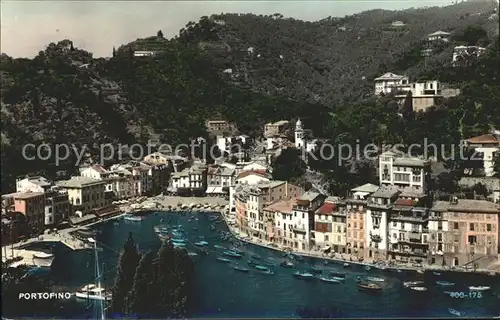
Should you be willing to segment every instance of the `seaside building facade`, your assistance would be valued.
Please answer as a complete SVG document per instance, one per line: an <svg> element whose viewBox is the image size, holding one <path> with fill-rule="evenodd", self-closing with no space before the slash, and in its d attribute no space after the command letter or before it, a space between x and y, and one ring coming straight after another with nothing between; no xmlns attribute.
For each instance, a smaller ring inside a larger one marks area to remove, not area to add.
<svg viewBox="0 0 500 320"><path fill-rule="evenodd" d="M84 215L91 212L92 210L97 209L109 204L105 197L105 188L106 182L104 181L81 176L77 176L70 179L57 182L57 186L67 191L68 197L70 202L74 208L75 214L83 216Z"/></svg>

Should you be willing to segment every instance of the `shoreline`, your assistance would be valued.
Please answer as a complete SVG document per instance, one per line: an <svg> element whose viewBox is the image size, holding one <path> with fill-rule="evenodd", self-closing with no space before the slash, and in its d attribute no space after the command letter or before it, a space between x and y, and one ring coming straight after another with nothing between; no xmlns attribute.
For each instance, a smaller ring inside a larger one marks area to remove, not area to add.
<svg viewBox="0 0 500 320"><path fill-rule="evenodd" d="M268 244L256 240L249 236L243 236L233 229L236 229L227 223L225 214L221 213L221 215L230 233L237 239L246 243L284 253L288 252L305 257L308 257L331 262L342 265L346 263L357 266L364 267L370 266L368 267L382 271L398 272L397 270L417 272L422 270L423 273L430 272L444 272L455 273L478 274L492 276L498 276L500 272L493 270L481 270L471 271L463 269L456 269L445 268L437 266L433 267L427 266L419 267L415 267L402 265L390 266L386 264L378 264L356 261L355 260L351 261L346 259L336 258L328 256L324 256L310 252L298 251L291 251L276 247L274 247ZM383 268L379 267L383 265Z"/></svg>

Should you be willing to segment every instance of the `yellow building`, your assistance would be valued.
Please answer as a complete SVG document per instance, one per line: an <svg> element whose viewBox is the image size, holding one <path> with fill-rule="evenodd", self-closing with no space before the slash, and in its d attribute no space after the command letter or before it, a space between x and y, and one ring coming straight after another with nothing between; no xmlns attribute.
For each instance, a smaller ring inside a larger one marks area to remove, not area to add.
<svg viewBox="0 0 500 320"><path fill-rule="evenodd" d="M57 182L58 186L68 191L69 202L73 205L74 212L80 211L82 215L89 213L93 210L97 209L109 204L105 198L105 186L106 182L102 180L98 180L86 177L79 176L77 177L72 177L71 179Z"/></svg>

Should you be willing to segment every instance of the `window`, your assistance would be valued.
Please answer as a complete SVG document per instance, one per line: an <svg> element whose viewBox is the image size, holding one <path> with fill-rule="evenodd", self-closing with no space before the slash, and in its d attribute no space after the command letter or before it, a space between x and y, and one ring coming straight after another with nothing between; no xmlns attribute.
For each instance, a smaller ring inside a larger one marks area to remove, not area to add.
<svg viewBox="0 0 500 320"><path fill-rule="evenodd" d="M438 233L438 242L442 242L443 241L443 237L442 233Z"/></svg>
<svg viewBox="0 0 500 320"><path fill-rule="evenodd" d="M469 226L470 231L474 231L474 223L470 223L470 228Z"/></svg>
<svg viewBox="0 0 500 320"><path fill-rule="evenodd" d="M459 229L459 225L456 221L454 224L454 228L455 230Z"/></svg>
<svg viewBox="0 0 500 320"><path fill-rule="evenodd" d="M475 236L468 236L468 243L471 245L475 244L476 242L477 244L477 237Z"/></svg>
<svg viewBox="0 0 500 320"><path fill-rule="evenodd" d="M324 236L324 241L327 242L329 241L329 236L327 235Z"/></svg>
<svg viewBox="0 0 500 320"><path fill-rule="evenodd" d="M487 229L488 232L490 232L492 231L492 225L491 224L487 224L486 228L487 226L486 230Z"/></svg>

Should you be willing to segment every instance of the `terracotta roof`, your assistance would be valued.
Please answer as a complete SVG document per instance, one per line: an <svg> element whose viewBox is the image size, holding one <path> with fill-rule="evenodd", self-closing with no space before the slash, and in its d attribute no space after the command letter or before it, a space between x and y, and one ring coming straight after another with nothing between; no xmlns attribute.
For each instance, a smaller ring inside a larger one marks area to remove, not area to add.
<svg viewBox="0 0 500 320"><path fill-rule="evenodd" d="M256 169L258 170L250 170L241 172L237 177L237 179L240 179L246 177L250 175L258 175L264 177L269 177L269 175L266 170Z"/></svg>
<svg viewBox="0 0 500 320"><path fill-rule="evenodd" d="M413 206L415 203L415 201L411 199L397 199L399 200L395 201L394 205L399 206Z"/></svg>
<svg viewBox="0 0 500 320"><path fill-rule="evenodd" d="M289 200L285 200L276 202L264 208L265 211L277 212L290 214L293 213L293 207L296 203L296 199L291 199Z"/></svg>
<svg viewBox="0 0 500 320"><path fill-rule="evenodd" d="M14 196L14 199L28 199L41 196L45 194L42 192L28 192L26 193L19 193Z"/></svg>
<svg viewBox="0 0 500 320"><path fill-rule="evenodd" d="M500 144L500 141L494 135L490 134L485 134L480 136L469 138L471 139L466 140L467 142L475 144Z"/></svg>
<svg viewBox="0 0 500 320"><path fill-rule="evenodd" d="M327 202L326 202L314 213L319 214L328 215L333 213L337 209L337 205L333 203Z"/></svg>

